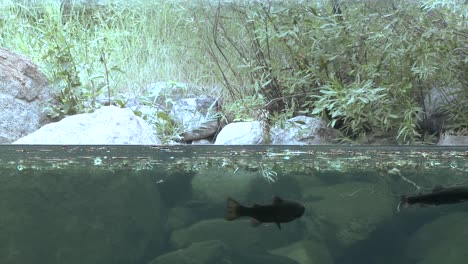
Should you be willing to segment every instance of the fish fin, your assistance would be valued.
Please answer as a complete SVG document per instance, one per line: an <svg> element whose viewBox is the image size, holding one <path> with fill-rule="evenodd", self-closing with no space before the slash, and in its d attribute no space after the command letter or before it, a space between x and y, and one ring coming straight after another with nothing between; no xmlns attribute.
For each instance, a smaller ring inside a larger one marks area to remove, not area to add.
<svg viewBox="0 0 468 264"><path fill-rule="evenodd" d="M279 204L283 203L283 202L282 198L278 197L279 196L274 196L273 199L273 204Z"/></svg>
<svg viewBox="0 0 468 264"><path fill-rule="evenodd" d="M276 222L277 225L280 230L281 230L281 227L280 222Z"/></svg>
<svg viewBox="0 0 468 264"><path fill-rule="evenodd" d="M409 206L408 200L406 195L402 195L400 199L400 201L398 207L398 212L400 208L408 208Z"/></svg>
<svg viewBox="0 0 468 264"><path fill-rule="evenodd" d="M256 227L258 227L261 223L261 222L254 218L251 218L250 223L251 221L251 226Z"/></svg>
<svg viewBox="0 0 468 264"><path fill-rule="evenodd" d="M239 203L233 199L229 197L228 199L227 197L227 210L226 214L225 219L230 221L235 219L239 217L237 208L238 210Z"/></svg>
<svg viewBox="0 0 468 264"><path fill-rule="evenodd" d="M439 184L439 185L434 186L433 190L431 191L434 192L438 192L444 189L444 187L443 186Z"/></svg>

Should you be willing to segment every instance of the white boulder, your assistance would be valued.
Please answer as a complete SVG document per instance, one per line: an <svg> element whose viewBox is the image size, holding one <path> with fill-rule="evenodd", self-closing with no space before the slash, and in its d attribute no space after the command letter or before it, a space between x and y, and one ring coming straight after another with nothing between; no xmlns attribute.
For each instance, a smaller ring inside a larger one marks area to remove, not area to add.
<svg viewBox="0 0 468 264"><path fill-rule="evenodd" d="M144 120L137 116L129 109L112 106L107 106L99 109L92 113L74 115L65 118L58 122L45 125L38 130L12 143L15 144L137 144L150 145L161 144L161 142L157 137L154 130Z"/></svg>
<svg viewBox="0 0 468 264"><path fill-rule="evenodd" d="M216 139L215 144L218 145L256 145L264 143L264 136L262 128L261 123L257 121L251 122L245 122L231 123L227 125L221 130Z"/></svg>

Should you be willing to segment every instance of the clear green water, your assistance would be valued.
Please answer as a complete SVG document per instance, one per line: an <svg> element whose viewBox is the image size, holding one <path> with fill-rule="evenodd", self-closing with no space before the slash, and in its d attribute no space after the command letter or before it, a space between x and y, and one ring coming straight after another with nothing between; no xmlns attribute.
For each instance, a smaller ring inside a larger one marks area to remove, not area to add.
<svg viewBox="0 0 468 264"><path fill-rule="evenodd" d="M2 145L0 151L0 263L100 263L218 263L298 263L302 264L329 263L343 264L364 263L465 263L468 258L468 202L447 206L412 207L396 212L400 195L430 192L434 186L468 185L468 147L448 148L420 147L383 147L239 146L231 147L209 146L39 146ZM273 195L299 201L306 206L305 215L298 220L283 224L281 231L273 224L252 227L247 219L224 221L226 197L231 197L246 205L271 203Z"/></svg>

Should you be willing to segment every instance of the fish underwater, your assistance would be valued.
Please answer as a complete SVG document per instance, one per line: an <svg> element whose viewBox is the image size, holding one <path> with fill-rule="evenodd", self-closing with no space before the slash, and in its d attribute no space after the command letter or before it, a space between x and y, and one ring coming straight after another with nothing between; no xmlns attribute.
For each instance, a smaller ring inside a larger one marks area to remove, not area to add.
<svg viewBox="0 0 468 264"><path fill-rule="evenodd" d="M247 207L240 204L232 198L227 198L227 213L225 218L230 221L242 217L251 217L253 221L253 225L257 226L262 223L276 223L279 229L281 229L281 223L286 223L299 218L305 213L305 207L301 204L294 201L284 200L279 197L275 196L271 205L261 205L255 204L251 207Z"/></svg>
<svg viewBox="0 0 468 264"><path fill-rule="evenodd" d="M399 211L400 207L406 208L410 206L415 204L426 205L432 205L451 204L460 203L468 200L468 186L448 187L436 186L431 193L423 194L412 196L407 196L405 195L401 196L400 202L397 209Z"/></svg>

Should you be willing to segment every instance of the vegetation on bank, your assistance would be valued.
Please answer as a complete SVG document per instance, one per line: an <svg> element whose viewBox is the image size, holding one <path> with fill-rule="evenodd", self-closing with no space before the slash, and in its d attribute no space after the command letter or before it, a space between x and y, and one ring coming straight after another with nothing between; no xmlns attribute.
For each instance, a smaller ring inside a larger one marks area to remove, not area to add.
<svg viewBox="0 0 468 264"><path fill-rule="evenodd" d="M99 106L98 96L113 97L119 94L144 94L148 84L160 81L178 81L201 87L198 93L207 93L222 98L225 118L235 120L267 119L270 123L282 122L296 114L322 116L330 121L330 125L342 130L344 139L358 140L369 134L392 137L401 143L424 142L432 132L421 125L426 111L424 100L430 91L449 88L455 99L441 110L448 113L452 130L468 128L468 76L467 56L468 48L468 9L464 1L432 0L410 1L399 0L351 1L330 0L318 1L234 1L230 2L204 1L111 1L108 5L91 8L68 8L53 0L36 1L32 4L20 4L16 1L2 0L0 4L0 45L29 56L42 67L57 89L58 104L49 109L51 115L62 116L90 111Z"/></svg>

